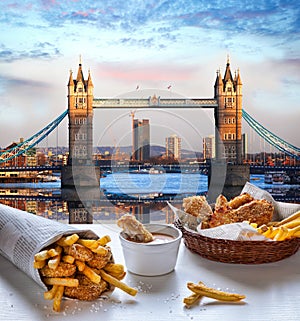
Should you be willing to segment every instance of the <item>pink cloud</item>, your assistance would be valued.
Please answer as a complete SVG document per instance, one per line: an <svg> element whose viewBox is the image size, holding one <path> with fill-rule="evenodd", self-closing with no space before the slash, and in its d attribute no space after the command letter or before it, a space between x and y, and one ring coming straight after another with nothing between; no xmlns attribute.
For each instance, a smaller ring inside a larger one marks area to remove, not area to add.
<svg viewBox="0 0 300 321"><path fill-rule="evenodd" d="M55 0L42 0L42 4L45 10L46 9L47 9L54 6L58 5L57 1Z"/></svg>
<svg viewBox="0 0 300 321"><path fill-rule="evenodd" d="M181 67L170 65L167 66L158 64L149 66L150 65L130 65L132 66L116 64L107 63L103 64L99 64L93 72L97 77L101 77L103 79L107 78L109 79L129 81L186 81L193 78L195 70L192 66Z"/></svg>
<svg viewBox="0 0 300 321"><path fill-rule="evenodd" d="M76 16L88 17L89 15L89 13L88 12L80 11L76 11L78 12L74 12L73 15Z"/></svg>
<svg viewBox="0 0 300 321"><path fill-rule="evenodd" d="M95 9L91 8L92 9L89 9L85 11L77 11L73 13L73 16L76 16L87 17L98 12L102 14L104 14L106 13L102 10Z"/></svg>

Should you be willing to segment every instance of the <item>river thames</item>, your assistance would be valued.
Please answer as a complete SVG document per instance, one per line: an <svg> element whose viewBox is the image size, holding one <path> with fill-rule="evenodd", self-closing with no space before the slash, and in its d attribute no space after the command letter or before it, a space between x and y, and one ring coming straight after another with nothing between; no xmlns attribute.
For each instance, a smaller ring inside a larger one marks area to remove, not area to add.
<svg viewBox="0 0 300 321"><path fill-rule="evenodd" d="M0 184L0 203L8 205L37 215L67 223L92 223L113 222L125 213L132 213L138 216L145 222L154 221L166 222L170 223L174 218L166 202L172 201L177 207L181 206L183 197L194 195L206 195L208 190L208 181L207 176L199 173L189 173L185 174L175 173L165 173L156 175L124 173L112 173L100 179L100 187L84 193L79 191L75 196L65 191L60 188L60 181L48 183L14 184ZM296 203L300 203L300 185L284 184L277 185L264 183L264 175L251 175L250 182L255 185L269 192L275 200Z"/></svg>

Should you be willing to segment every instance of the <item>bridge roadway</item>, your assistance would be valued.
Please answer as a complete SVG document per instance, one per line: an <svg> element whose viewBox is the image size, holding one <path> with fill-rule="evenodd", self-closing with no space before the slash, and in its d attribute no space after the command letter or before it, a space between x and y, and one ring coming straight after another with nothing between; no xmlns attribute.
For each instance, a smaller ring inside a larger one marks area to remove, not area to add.
<svg viewBox="0 0 300 321"><path fill-rule="evenodd" d="M217 100L215 99L197 99L175 98L170 98L172 99L156 97L156 95L154 95L144 99L142 98L111 98L105 99L93 98L93 108L99 108L103 109L107 108L112 109L127 108L153 108L155 107L167 109L180 108L216 108L218 107Z"/></svg>
<svg viewBox="0 0 300 321"><path fill-rule="evenodd" d="M25 171L47 171L61 171L61 166L56 166L44 165L42 166L27 166L19 167L15 166L7 167L0 167L0 172L6 172Z"/></svg>

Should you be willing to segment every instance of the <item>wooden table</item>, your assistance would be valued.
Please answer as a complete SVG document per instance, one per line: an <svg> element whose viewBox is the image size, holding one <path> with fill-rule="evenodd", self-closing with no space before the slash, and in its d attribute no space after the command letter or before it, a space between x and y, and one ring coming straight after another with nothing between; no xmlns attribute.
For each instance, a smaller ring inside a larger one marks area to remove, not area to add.
<svg viewBox="0 0 300 321"><path fill-rule="evenodd" d="M52 301L44 301L43 296L43 289L6 259L0 255L0 320L22 321L61 320L83 321L96 320L114 321L118 320L126 321L199 320L239 321L244 320L254 321L258 320L265 321L272 320L289 321L300 320L300 251L291 257L279 262L259 265L243 265L227 264L210 261L190 252L182 243L180 247L178 260L175 271L163 276L155 277L144 277L128 273L124 282L133 287L137 288L139 292L136 296L132 297L118 289L114 291L110 299L90 302L81 302L73 300L64 300L61 313L52 312ZM186 287L187 281L196 282L201 281L210 286L247 295L245 301L233 304L216 301L205 297L201 304L188 309L183 306L182 299L191 293ZM118 237L119 230L115 224L98 225L94 224L76 227L92 229L99 235L108 234L112 237L111 247L116 263L124 263L123 256Z"/></svg>

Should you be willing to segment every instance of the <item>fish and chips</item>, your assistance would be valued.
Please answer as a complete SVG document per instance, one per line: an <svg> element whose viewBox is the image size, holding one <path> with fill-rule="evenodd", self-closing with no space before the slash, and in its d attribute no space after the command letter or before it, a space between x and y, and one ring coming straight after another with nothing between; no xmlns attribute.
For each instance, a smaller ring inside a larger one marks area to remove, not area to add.
<svg viewBox="0 0 300 321"><path fill-rule="evenodd" d="M45 300L53 300L53 310L57 312L61 311L61 306L62 298L66 297L81 300L89 301L97 299L106 291L111 291L116 287L133 296L137 295L137 290L120 281L125 277L126 273L122 264L115 264L113 259L111 250L107 243L111 240L109 236L102 237L97 240L82 239L76 234L74 234L61 238L53 244L35 255L33 264L34 268L38 269L41 279L48 289L44 294Z"/></svg>

